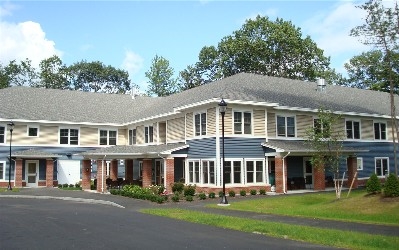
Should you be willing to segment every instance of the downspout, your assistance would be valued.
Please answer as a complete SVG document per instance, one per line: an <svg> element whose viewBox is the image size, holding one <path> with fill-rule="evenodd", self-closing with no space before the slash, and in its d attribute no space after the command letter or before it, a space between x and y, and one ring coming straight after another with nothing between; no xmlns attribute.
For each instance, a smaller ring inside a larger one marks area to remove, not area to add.
<svg viewBox="0 0 399 250"><path fill-rule="evenodd" d="M286 188L286 183L285 168L285 158L291 153L290 151L282 158L283 168L283 193L285 194L287 193Z"/></svg>
<svg viewBox="0 0 399 250"><path fill-rule="evenodd" d="M102 162L102 169L101 184L101 190L103 194L104 192L104 161L106 157L106 155L104 155Z"/></svg>

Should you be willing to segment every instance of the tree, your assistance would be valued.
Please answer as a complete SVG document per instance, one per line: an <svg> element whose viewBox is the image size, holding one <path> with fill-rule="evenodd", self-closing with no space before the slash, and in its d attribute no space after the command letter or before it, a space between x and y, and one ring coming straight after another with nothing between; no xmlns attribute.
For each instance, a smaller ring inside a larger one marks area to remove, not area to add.
<svg viewBox="0 0 399 250"><path fill-rule="evenodd" d="M42 60L39 65L40 69L40 79L37 83L32 85L34 87L44 88L61 89L68 89L69 85L67 79L67 67L63 63L61 59L56 55L52 56L52 57Z"/></svg>
<svg viewBox="0 0 399 250"><path fill-rule="evenodd" d="M152 61L152 65L149 71L145 72L145 76L149 79L149 84L147 92L148 95L167 96L172 94L177 91L176 86L176 80L172 78L174 71L169 65L169 61L161 56L156 55Z"/></svg>
<svg viewBox="0 0 399 250"><path fill-rule="evenodd" d="M217 48L213 46L204 47L199 54L199 60L195 65L183 72L183 82L180 84L187 88L194 85L203 84L242 72L252 72L272 76L314 81L324 72L329 69L330 59L324 56L323 52L309 36L304 38L300 29L294 26L291 22L278 18L275 22L271 21L266 17L257 16L254 20L250 19L245 22L241 29L234 31L232 35L224 37L218 45ZM197 77L201 74L201 80Z"/></svg>
<svg viewBox="0 0 399 250"><path fill-rule="evenodd" d="M74 64L68 67L68 77L69 85L70 89L77 90L98 92L113 93L126 93L131 87L131 82L128 75L127 71L117 69L111 66L106 66L101 62L97 61L91 62L82 61Z"/></svg>
<svg viewBox="0 0 399 250"><path fill-rule="evenodd" d="M366 189L367 193L376 194L381 192L381 185L380 181L378 177L374 172L367 181L366 185Z"/></svg>
<svg viewBox="0 0 399 250"><path fill-rule="evenodd" d="M341 175L340 168L340 164L343 158L342 151L343 143L342 145L343 135L343 131L337 129L341 121L340 116L335 114L331 111L320 108L318 112L318 117L315 121L314 126L310 128L306 131L307 137L306 143L312 147L313 151L311 162L316 169L327 170L334 174L334 183L336 194L336 198L339 199L341 194L341 188L343 180L340 182Z"/></svg>
<svg viewBox="0 0 399 250"><path fill-rule="evenodd" d="M0 88L3 88L11 86L30 86L34 84L38 79L38 75L35 68L32 67L31 62L27 57L24 61L20 61L19 65L15 60L10 61L8 65L4 67L4 66L0 65Z"/></svg>
<svg viewBox="0 0 399 250"><path fill-rule="evenodd" d="M383 193L384 197L398 197L399 195L399 181L397 175L390 173L387 178L386 182L384 186Z"/></svg>
<svg viewBox="0 0 399 250"><path fill-rule="evenodd" d="M392 136L393 137L394 151L395 172L397 176L398 174L397 149L396 138L398 130L396 116L394 97L394 89L395 89L393 72L394 54L398 52L399 48L399 11L397 3L394 8L385 8L382 3L382 0L371 0L357 7L367 12L364 24L356 27L352 29L350 35L363 38L361 41L365 44L381 51L383 60L383 67L385 72L385 76L389 76L385 80L389 83L389 87L391 108Z"/></svg>

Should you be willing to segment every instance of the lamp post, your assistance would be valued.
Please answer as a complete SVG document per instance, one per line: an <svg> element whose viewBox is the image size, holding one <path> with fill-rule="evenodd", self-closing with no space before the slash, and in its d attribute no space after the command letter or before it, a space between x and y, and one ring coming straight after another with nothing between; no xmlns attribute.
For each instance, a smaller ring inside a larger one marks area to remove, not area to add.
<svg viewBox="0 0 399 250"><path fill-rule="evenodd" d="M227 103L226 103L223 98L218 105L219 105L219 109L222 117L222 158L223 158L222 162L223 162L222 168L222 172L223 180L222 178L223 184L223 195L220 204L223 205L227 205L228 203L226 196L225 189L225 157L224 134L224 120L225 114L227 107Z"/></svg>
<svg viewBox="0 0 399 250"><path fill-rule="evenodd" d="M9 161L9 175L8 190L12 190L11 181L11 168L12 170L11 163L12 163L11 154L12 137L12 135L14 127L14 123L11 121L8 125L10 129L10 147L9 154L10 152Z"/></svg>

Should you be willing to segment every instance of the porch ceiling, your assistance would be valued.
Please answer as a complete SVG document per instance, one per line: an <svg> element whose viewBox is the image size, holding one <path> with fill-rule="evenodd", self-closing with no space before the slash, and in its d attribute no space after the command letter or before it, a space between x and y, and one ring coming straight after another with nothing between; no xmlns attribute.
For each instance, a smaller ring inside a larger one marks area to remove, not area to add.
<svg viewBox="0 0 399 250"><path fill-rule="evenodd" d="M184 149L189 147L189 145L182 143L177 143L175 144L149 145L142 146L134 145L121 145L106 147L99 149L91 151L84 152L79 154L86 158L93 159L93 158L97 159L101 158L110 159L126 159L149 158L158 158L162 155L163 156L169 155L178 150Z"/></svg>
<svg viewBox="0 0 399 250"><path fill-rule="evenodd" d="M302 140L268 140L268 141L262 144L262 146L273 149L277 152L290 152L296 154L303 154L308 155L312 153L316 152L306 141ZM355 154L361 152L367 152L370 150L348 147L343 147L340 151L344 154Z"/></svg>
<svg viewBox="0 0 399 250"><path fill-rule="evenodd" d="M42 159L43 158L47 159L50 158L58 158L62 156L34 149L29 149L27 150L26 150L14 152L10 155L13 157L24 159L38 158Z"/></svg>

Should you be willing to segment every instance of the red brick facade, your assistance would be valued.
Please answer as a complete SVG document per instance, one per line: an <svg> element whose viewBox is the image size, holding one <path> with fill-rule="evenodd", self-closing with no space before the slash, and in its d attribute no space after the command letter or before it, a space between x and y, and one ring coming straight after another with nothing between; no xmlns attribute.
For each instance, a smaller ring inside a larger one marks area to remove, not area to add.
<svg viewBox="0 0 399 250"><path fill-rule="evenodd" d="M97 160L97 192L105 192L106 190L106 178L105 174L106 168L106 161L104 160Z"/></svg>
<svg viewBox="0 0 399 250"><path fill-rule="evenodd" d="M172 189L171 186L174 182L174 158L169 158L165 160L166 167L165 170L165 186L166 190L168 193L172 193Z"/></svg>
<svg viewBox="0 0 399 250"><path fill-rule="evenodd" d="M275 179L276 189L276 193L284 193L287 189L287 177L286 179L287 174L287 170L285 162L282 157L275 157ZM284 185L285 183L285 187L284 189Z"/></svg>
<svg viewBox="0 0 399 250"><path fill-rule="evenodd" d="M319 166L317 167L313 167L313 176L314 184L313 186L314 190L325 190L325 171L323 166Z"/></svg>
<svg viewBox="0 0 399 250"><path fill-rule="evenodd" d="M23 160L21 159L16 159L15 164L15 187L23 187L22 178L23 174L22 173L23 166L22 168L23 162Z"/></svg>
<svg viewBox="0 0 399 250"><path fill-rule="evenodd" d="M116 181L118 177L118 161L116 160L112 160L110 163L110 179L114 181Z"/></svg>
<svg viewBox="0 0 399 250"><path fill-rule="evenodd" d="M143 160L142 179L142 186L145 187L149 187L152 183L152 159L145 159Z"/></svg>
<svg viewBox="0 0 399 250"><path fill-rule="evenodd" d="M91 188L91 160L83 160L82 163L83 167L82 168L82 189L85 190L90 190Z"/></svg>
<svg viewBox="0 0 399 250"><path fill-rule="evenodd" d="M53 159L46 159L46 187L53 187L54 183L54 163Z"/></svg>

